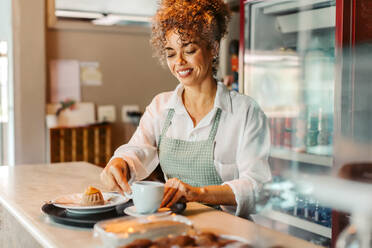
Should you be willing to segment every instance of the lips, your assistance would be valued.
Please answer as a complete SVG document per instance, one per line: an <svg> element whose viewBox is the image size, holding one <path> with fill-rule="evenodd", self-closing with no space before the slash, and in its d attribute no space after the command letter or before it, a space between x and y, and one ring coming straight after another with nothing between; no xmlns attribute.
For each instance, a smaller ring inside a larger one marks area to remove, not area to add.
<svg viewBox="0 0 372 248"><path fill-rule="evenodd" d="M182 78L188 77L192 72L194 70L190 68L186 68L188 69L183 69L177 70L177 74Z"/></svg>

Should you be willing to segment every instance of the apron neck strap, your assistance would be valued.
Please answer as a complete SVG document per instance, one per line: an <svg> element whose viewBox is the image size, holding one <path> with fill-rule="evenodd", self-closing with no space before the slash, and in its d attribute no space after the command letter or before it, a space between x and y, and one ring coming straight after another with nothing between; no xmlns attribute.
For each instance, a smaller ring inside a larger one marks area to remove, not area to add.
<svg viewBox="0 0 372 248"><path fill-rule="evenodd" d="M169 109L164 125L161 133L161 136L164 136L166 133L168 129L171 124L171 122L175 112L176 111L172 108L173 109Z"/></svg>
<svg viewBox="0 0 372 248"><path fill-rule="evenodd" d="M221 111L223 111L219 108L218 107L217 112L215 116L213 125L209 135L208 140L212 140L212 142L215 138L217 131L221 115Z"/></svg>
<svg viewBox="0 0 372 248"><path fill-rule="evenodd" d="M209 140L214 140L215 136L216 135L220 119L221 113L222 112L220 108L218 108L214 120L213 125L210 132L208 139ZM164 125L161 134L161 136L164 136L166 133L168 129L171 124L172 119L174 115L175 111L174 109L169 109Z"/></svg>

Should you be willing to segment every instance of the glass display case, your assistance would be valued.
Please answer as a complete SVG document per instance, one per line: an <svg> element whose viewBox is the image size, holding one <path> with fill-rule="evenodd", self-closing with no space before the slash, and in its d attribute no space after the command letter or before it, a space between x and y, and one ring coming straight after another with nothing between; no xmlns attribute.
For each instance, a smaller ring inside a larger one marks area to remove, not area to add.
<svg viewBox="0 0 372 248"><path fill-rule="evenodd" d="M270 161L275 187L280 188L290 187L291 182L282 175L290 173L306 173L326 175L331 173L333 164L333 145L334 125L336 29L336 0L277 0L265 1L241 1L241 41L239 81L240 91L255 99L268 117L270 125L272 147L270 157ZM322 205L310 195L297 193L287 197L279 196L273 200L269 211L264 211L255 217L255 221L270 227L310 241L323 246L329 246L332 232L331 209Z"/></svg>
<svg viewBox="0 0 372 248"><path fill-rule="evenodd" d="M240 0L240 9L239 89L242 93L252 96L260 105L270 121L272 147L270 157L270 161L273 177L272 183L266 184L256 200L258 213L254 220L270 227L327 247L350 247L343 245L338 245L350 237L346 234L353 228L344 228L350 224L365 233L372 233L372 227L361 223L370 223L371 203L364 201L370 199L370 189L372 182L372 106L370 102L372 94L371 80L372 76L371 64L372 52L372 2L368 0L305 0ZM362 241L354 247L368 247L370 235L361 235ZM304 187L297 183L302 180L308 186Z"/></svg>

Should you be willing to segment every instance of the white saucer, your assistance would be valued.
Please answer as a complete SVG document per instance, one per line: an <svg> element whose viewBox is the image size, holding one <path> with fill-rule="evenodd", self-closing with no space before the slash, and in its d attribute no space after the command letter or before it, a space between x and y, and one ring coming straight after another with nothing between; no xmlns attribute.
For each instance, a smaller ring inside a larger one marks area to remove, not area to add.
<svg viewBox="0 0 372 248"><path fill-rule="evenodd" d="M136 212L136 210L135 206L131 206L124 209L124 213L130 216L136 217L140 217L153 215L158 216L163 216L171 214L171 211L164 211L158 212L147 214L141 214Z"/></svg>

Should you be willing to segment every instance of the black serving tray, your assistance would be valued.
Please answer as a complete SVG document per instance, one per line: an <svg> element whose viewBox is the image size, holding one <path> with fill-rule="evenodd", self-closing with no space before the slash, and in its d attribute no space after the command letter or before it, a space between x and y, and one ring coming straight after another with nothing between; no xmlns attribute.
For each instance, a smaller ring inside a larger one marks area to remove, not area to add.
<svg viewBox="0 0 372 248"><path fill-rule="evenodd" d="M113 210L105 212L92 214L77 214L69 212L64 208L57 207L52 204L44 204L41 209L43 213L45 213L51 219L55 222L61 224L72 226L81 227L92 228L98 221L125 216L124 209L128 207L133 206L132 200L129 201L123 204L116 206ZM174 204L171 208L172 213L180 214L184 211L186 207L186 203L179 203Z"/></svg>
<svg viewBox="0 0 372 248"><path fill-rule="evenodd" d="M123 211L124 209L133 205L132 200L131 200L123 204L116 206L113 210L105 212L92 214L74 214L69 212L64 208L57 207L52 204L44 204L41 209L43 213L44 213L51 219L55 222L61 224L72 226L81 227L91 228L99 221L123 216L127 216Z"/></svg>

